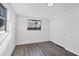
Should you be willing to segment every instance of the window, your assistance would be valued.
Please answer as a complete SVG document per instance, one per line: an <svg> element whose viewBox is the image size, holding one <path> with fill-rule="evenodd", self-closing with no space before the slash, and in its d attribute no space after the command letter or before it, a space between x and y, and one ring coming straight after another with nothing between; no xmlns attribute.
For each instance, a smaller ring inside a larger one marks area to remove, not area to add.
<svg viewBox="0 0 79 59"><path fill-rule="evenodd" d="M7 19L7 11L5 7L0 3L0 32L4 31L2 32L6 31L6 25L7 21L6 23Z"/></svg>

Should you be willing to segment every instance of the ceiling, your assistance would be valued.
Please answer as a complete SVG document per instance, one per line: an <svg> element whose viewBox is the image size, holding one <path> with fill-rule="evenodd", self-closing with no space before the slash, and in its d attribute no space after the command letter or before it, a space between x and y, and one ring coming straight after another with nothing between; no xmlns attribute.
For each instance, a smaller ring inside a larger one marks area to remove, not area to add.
<svg viewBox="0 0 79 59"><path fill-rule="evenodd" d="M75 7L78 7L79 5L78 3L55 3L55 5L50 7L49 7L47 3L11 3L11 5L16 13L17 15L24 16L38 17L48 18L52 18L57 15L66 11Z"/></svg>

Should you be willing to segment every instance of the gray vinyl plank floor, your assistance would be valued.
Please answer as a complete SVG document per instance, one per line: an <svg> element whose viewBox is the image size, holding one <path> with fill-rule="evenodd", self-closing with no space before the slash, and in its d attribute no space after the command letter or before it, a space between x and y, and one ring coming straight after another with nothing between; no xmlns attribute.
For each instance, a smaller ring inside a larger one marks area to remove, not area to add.
<svg viewBox="0 0 79 59"><path fill-rule="evenodd" d="M18 45L16 46L14 52L13 50L12 56L76 56L76 55L72 53L57 45L52 42L48 42L50 41L47 42L43 42L30 44Z"/></svg>

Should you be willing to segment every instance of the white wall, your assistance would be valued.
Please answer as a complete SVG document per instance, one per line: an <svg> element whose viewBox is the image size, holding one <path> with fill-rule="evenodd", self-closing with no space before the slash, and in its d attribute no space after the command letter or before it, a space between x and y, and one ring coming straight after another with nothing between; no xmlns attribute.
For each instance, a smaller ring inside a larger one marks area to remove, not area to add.
<svg viewBox="0 0 79 59"><path fill-rule="evenodd" d="M75 7L77 8L73 8L73 9L68 11L64 13L59 15L60 16L55 17L54 20L50 21L50 41L54 42L59 45L72 52L78 55L79 55L79 7Z"/></svg>
<svg viewBox="0 0 79 59"><path fill-rule="evenodd" d="M49 28L48 27L48 23L49 23L47 19L41 18L31 17L27 17L17 16L17 29L16 34L17 32L16 37L17 40L16 41L17 43L15 44L23 44L34 43L39 42L48 41L48 32ZM39 30L27 30L27 25L28 19L33 19L36 20L36 19L40 20L38 19L42 20L41 27L42 25L41 31Z"/></svg>
<svg viewBox="0 0 79 59"><path fill-rule="evenodd" d="M4 38L6 38L2 43L1 45L0 43L0 55L4 56L2 55L8 56L6 55L11 55L15 47L15 14L9 4L4 4L6 3L2 4L6 7L8 12L6 13L8 14L7 19L7 30L8 36ZM1 37L0 39L2 39ZM11 25L10 26L10 24L11 24Z"/></svg>

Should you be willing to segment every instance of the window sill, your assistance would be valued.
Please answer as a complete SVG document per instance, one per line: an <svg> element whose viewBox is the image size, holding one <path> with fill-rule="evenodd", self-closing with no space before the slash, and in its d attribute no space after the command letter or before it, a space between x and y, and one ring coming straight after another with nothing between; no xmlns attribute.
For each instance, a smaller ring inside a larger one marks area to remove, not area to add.
<svg viewBox="0 0 79 59"><path fill-rule="evenodd" d="M7 32L5 31L0 31L0 34L5 34Z"/></svg>

